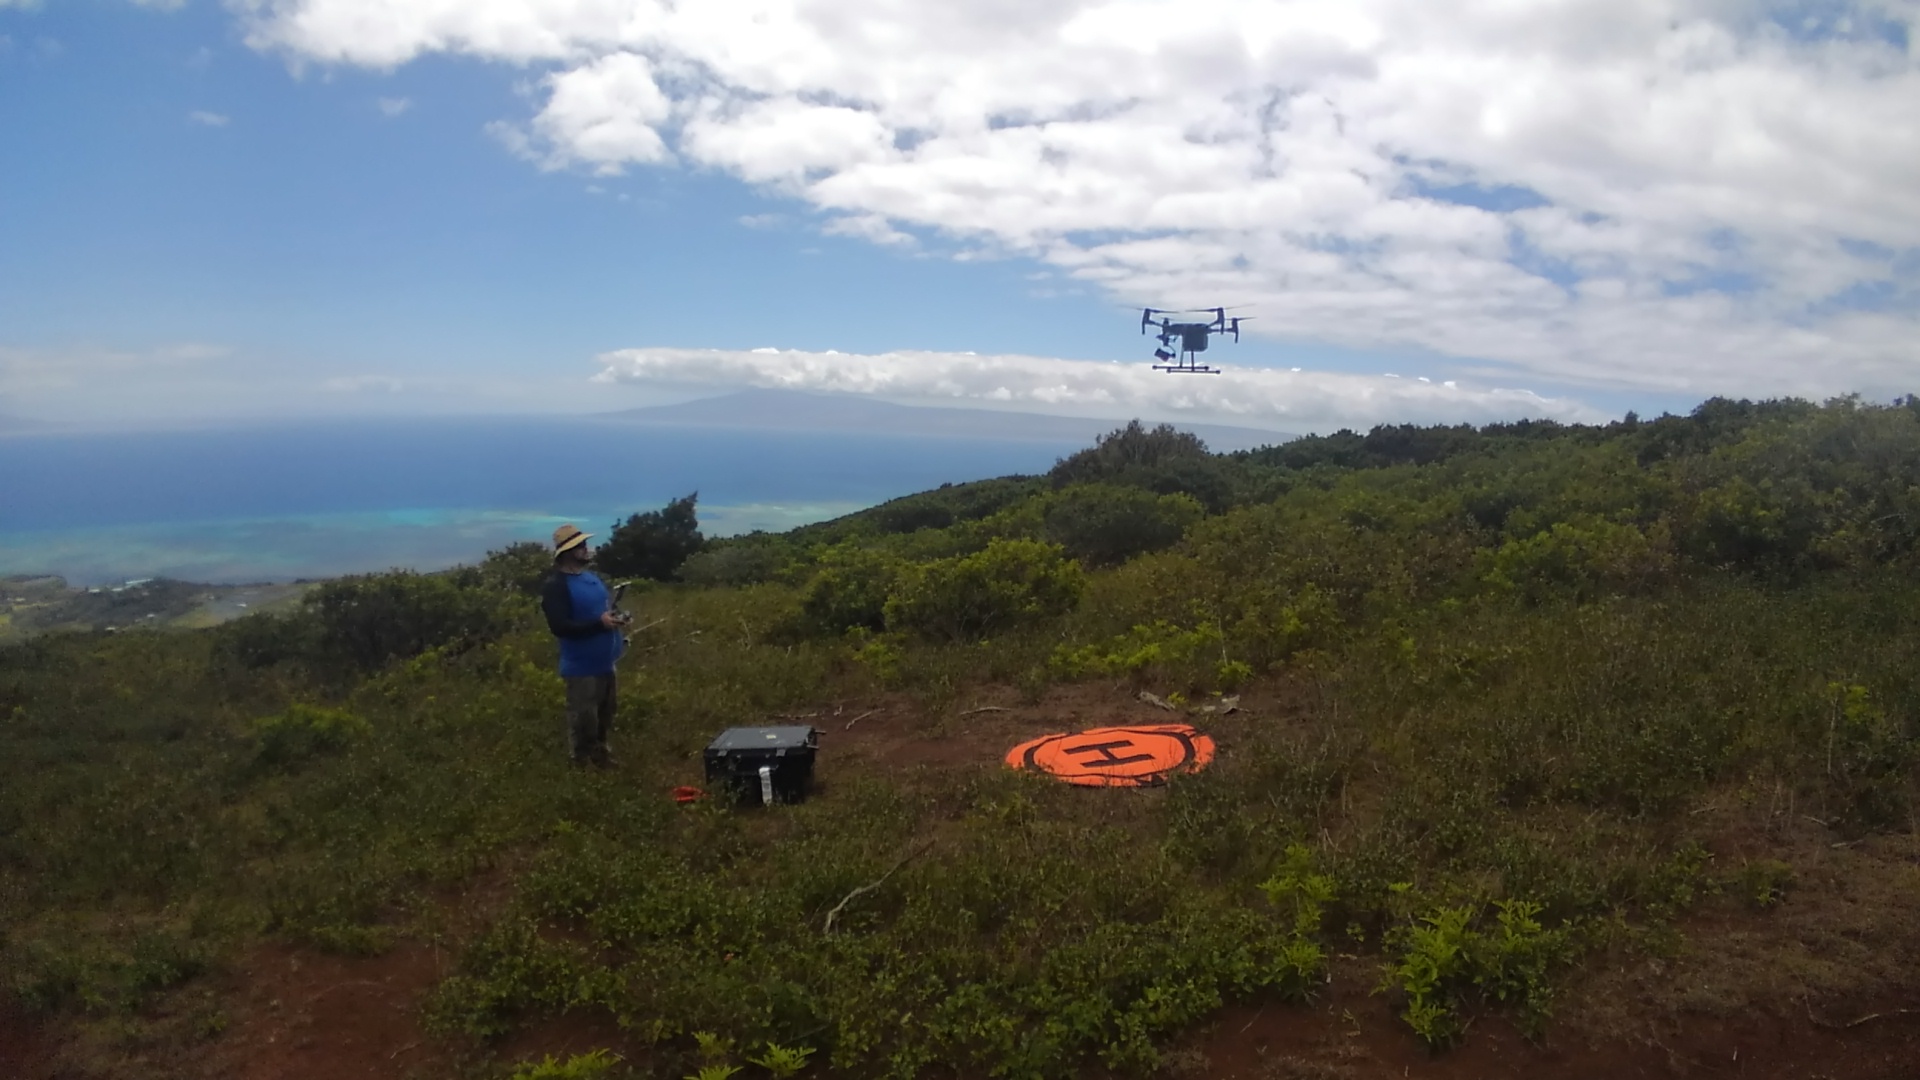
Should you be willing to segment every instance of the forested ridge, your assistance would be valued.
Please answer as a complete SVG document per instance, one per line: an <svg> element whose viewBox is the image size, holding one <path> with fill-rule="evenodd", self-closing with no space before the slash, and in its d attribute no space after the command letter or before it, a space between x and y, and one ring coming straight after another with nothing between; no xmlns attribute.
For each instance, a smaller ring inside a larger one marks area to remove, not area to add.
<svg viewBox="0 0 1920 1080"><path fill-rule="evenodd" d="M1554 1038L1580 975L1648 956L1680 961L1704 918L1764 929L1796 905L1828 904L1834 874L1910 876L1920 729L1920 402L1708 401L1690 414L1585 427L1544 422L1343 432L1222 456L1169 427L1126 426L1040 475L950 485L784 534L700 538L694 495L612 525L602 572L635 578L617 772L568 770L551 643L533 600L549 556L528 543L443 574L373 574L315 586L298 609L190 632L50 635L0 649L0 990L62 1030L90 1032L75 1061L109 1075L142 1075L227 1036L221 972L264 942L359 956L430 941L456 959L420 1005L426 1026L474 1076L536 1075L490 1048L557 1013L607 1018L642 1051L574 1063L579 1075L679 1076L701 1069L875 1076L1153 1074L1182 1035L1236 1001L1300 1009L1359 977L1436 1053L1474 1038L1474 1018L1497 1015L1539 1041ZM1101 709L1137 717L1143 690L1217 737L1214 766L1146 794L1071 789L1000 765L1005 747ZM823 728L819 797L769 812L666 797L700 778L699 750L720 729L782 718ZM1793 968L1791 988L1749 986L1741 1007L1897 993L1920 952L1911 909L1877 910L1872 932L1833 931L1831 967ZM448 901L483 884L493 899L476 918L448 919Z"/></svg>

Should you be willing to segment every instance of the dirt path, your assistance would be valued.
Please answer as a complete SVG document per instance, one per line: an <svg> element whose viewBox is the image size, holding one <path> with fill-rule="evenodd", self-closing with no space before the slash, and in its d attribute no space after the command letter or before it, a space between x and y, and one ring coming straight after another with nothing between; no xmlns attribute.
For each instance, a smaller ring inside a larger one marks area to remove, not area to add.
<svg viewBox="0 0 1920 1080"><path fill-rule="evenodd" d="M22 1009L0 997L0 1077L34 1079L51 1075L55 1048L53 1036L37 1023Z"/></svg>
<svg viewBox="0 0 1920 1080"><path fill-rule="evenodd" d="M241 988L231 1004L232 1024L211 1055L209 1075L236 1080L384 1080L388 1078L441 1078L451 1075L449 1048L426 1036L420 1021L424 995L446 973L446 959L424 946L408 942L374 958L348 958L280 947L264 949L234 975Z"/></svg>

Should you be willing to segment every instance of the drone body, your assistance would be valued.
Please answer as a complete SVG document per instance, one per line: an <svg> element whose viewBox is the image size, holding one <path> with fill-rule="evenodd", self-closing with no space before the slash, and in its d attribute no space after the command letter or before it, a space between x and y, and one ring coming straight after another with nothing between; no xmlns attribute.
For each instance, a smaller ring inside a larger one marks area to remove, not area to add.
<svg viewBox="0 0 1920 1080"><path fill-rule="evenodd" d="M1239 339L1240 323L1248 317L1227 318L1226 308L1194 309L1183 311L1143 308L1141 326L1143 334L1155 327L1161 347L1155 351L1155 369L1175 373L1218 374L1220 370L1196 361L1195 356L1208 348L1210 336L1214 334L1231 334L1236 343ZM1212 320L1203 322L1173 322L1170 315L1212 314ZM1177 354L1171 350L1176 338L1179 342Z"/></svg>

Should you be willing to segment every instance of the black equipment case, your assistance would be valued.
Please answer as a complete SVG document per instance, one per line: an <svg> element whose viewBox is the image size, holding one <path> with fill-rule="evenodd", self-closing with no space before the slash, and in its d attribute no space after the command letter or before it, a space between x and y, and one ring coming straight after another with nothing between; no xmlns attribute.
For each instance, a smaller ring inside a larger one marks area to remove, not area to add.
<svg viewBox="0 0 1920 1080"><path fill-rule="evenodd" d="M740 802L771 804L775 802L794 803L804 800L812 775L818 743L818 731L810 726L735 727L723 731L704 751L705 777L710 784L731 789Z"/></svg>

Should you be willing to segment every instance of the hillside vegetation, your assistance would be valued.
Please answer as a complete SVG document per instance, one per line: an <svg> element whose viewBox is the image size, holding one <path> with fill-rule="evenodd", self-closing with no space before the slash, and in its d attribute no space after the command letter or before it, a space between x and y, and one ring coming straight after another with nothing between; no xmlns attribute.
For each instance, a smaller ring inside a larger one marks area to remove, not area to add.
<svg viewBox="0 0 1920 1080"><path fill-rule="evenodd" d="M222 1034L228 1015L216 975L263 940L360 955L431 940L459 958L425 1006L431 1029L470 1049L474 1075L506 1075L490 1041L560 1012L606 1015L653 1051L607 1072L679 1077L701 1064L768 1076L805 1057L819 1074L1063 1076L1091 1067L1150 1074L1170 1040L1233 1001L1308 1002L1356 963L1414 1033L1443 1050L1492 1012L1545 1039L1574 976L1602 956L1679 954L1688 918L1708 908L1760 920L1797 901L1793 837L1813 827L1825 848L1912 832L1920 713L1920 404L1713 401L1688 416L1609 424L1374 429L1222 456L1173 431L1132 425L1038 476L942 487L817 526L685 547L627 598L642 627L625 661L617 772L568 769L552 647L531 598L547 554L529 543L447 574L352 577L314 587L298 609L195 632L51 635L0 650L0 964L18 1001L89 1032L96 1067L124 1073ZM772 812L669 800L671 786L700 782L699 749L722 728L859 706L903 713L927 741L960 741L979 702L1128 701L1147 689L1219 737L1215 766L1148 795L1068 788L1000 767L996 743L957 764L840 766L834 743L853 724L824 720L820 797ZM449 899L479 891L478 916L450 918ZM1882 970L1863 960L1847 976L1873 992Z"/></svg>

